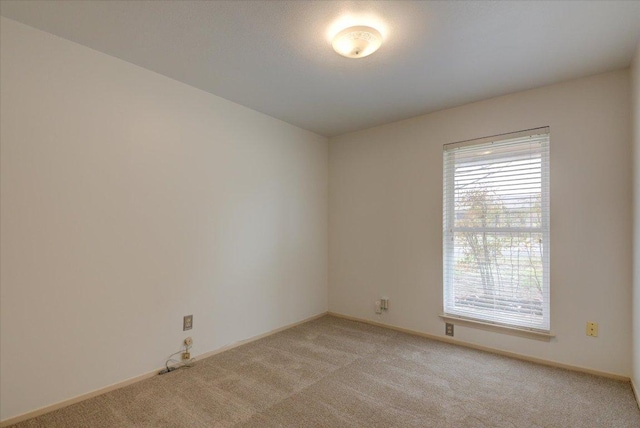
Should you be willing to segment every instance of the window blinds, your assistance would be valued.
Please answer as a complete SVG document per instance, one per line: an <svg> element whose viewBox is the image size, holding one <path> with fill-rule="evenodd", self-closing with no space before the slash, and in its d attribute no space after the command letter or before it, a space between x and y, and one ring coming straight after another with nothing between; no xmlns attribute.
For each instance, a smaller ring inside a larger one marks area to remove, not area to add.
<svg viewBox="0 0 640 428"><path fill-rule="evenodd" d="M541 128L533 130L444 146L444 199L443 244L444 260L443 297L445 314L503 325L545 332L550 331L549 248L549 128Z"/></svg>

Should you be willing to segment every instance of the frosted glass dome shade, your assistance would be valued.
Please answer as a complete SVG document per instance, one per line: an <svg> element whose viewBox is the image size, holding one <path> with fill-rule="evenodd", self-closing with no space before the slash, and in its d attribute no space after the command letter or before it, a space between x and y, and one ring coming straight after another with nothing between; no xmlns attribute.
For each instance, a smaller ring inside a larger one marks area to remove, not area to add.
<svg viewBox="0 0 640 428"><path fill-rule="evenodd" d="M345 29L339 32L333 39L332 46L337 53L348 58L360 58L365 57L375 52L382 45L382 37L379 31L371 27L365 26L353 26Z"/></svg>

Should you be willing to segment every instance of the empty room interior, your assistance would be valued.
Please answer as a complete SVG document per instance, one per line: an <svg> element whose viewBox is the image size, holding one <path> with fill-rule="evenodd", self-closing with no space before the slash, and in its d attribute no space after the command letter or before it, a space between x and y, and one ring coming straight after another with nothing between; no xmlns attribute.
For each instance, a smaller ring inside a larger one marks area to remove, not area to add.
<svg viewBox="0 0 640 428"><path fill-rule="evenodd" d="M640 427L640 1L35 1L0 0L0 427Z"/></svg>

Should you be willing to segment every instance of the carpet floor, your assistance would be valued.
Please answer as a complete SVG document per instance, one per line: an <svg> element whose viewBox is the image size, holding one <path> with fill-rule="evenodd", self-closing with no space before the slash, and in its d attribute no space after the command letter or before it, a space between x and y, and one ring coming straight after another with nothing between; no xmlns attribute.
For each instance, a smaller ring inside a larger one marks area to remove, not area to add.
<svg viewBox="0 0 640 428"><path fill-rule="evenodd" d="M640 414L629 383L526 362L329 316L321 318L199 361L192 367L148 379L15 425L20 428L40 427L390 427L640 427Z"/></svg>

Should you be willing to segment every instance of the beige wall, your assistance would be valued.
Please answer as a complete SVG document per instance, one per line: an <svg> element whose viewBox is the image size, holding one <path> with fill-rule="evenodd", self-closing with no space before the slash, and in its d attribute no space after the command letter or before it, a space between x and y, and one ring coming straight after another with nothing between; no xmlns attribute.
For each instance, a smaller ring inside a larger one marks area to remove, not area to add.
<svg viewBox="0 0 640 428"><path fill-rule="evenodd" d="M1 319L1 415L2 420L162 367L168 355L178 350L186 334L193 336L196 355L327 311L327 250L328 148L327 139L151 72L4 18L1 22ZM194 330L182 333L182 315L194 314Z"/></svg>
<svg viewBox="0 0 640 428"><path fill-rule="evenodd" d="M633 186L634 190L633 201L633 223L634 227L633 256L633 323L633 347L632 351L633 379L637 392L640 387L640 40L636 50L634 61L631 68L632 80L632 97L633 101L632 114L633 140L633 163L634 175Z"/></svg>
<svg viewBox="0 0 640 428"><path fill-rule="evenodd" d="M442 292L442 145L447 143L544 126L551 128L551 321L555 339L545 342L456 325L455 338L462 341L571 365L627 376L631 374L631 229L630 90L628 70L622 70L492 99L330 139L330 213L329 310L336 312L437 335L444 335L444 325L440 318ZM390 297L390 311L380 316L374 314L373 302L382 295ZM601 333L598 338L586 337L585 330L586 321L598 321Z"/></svg>

